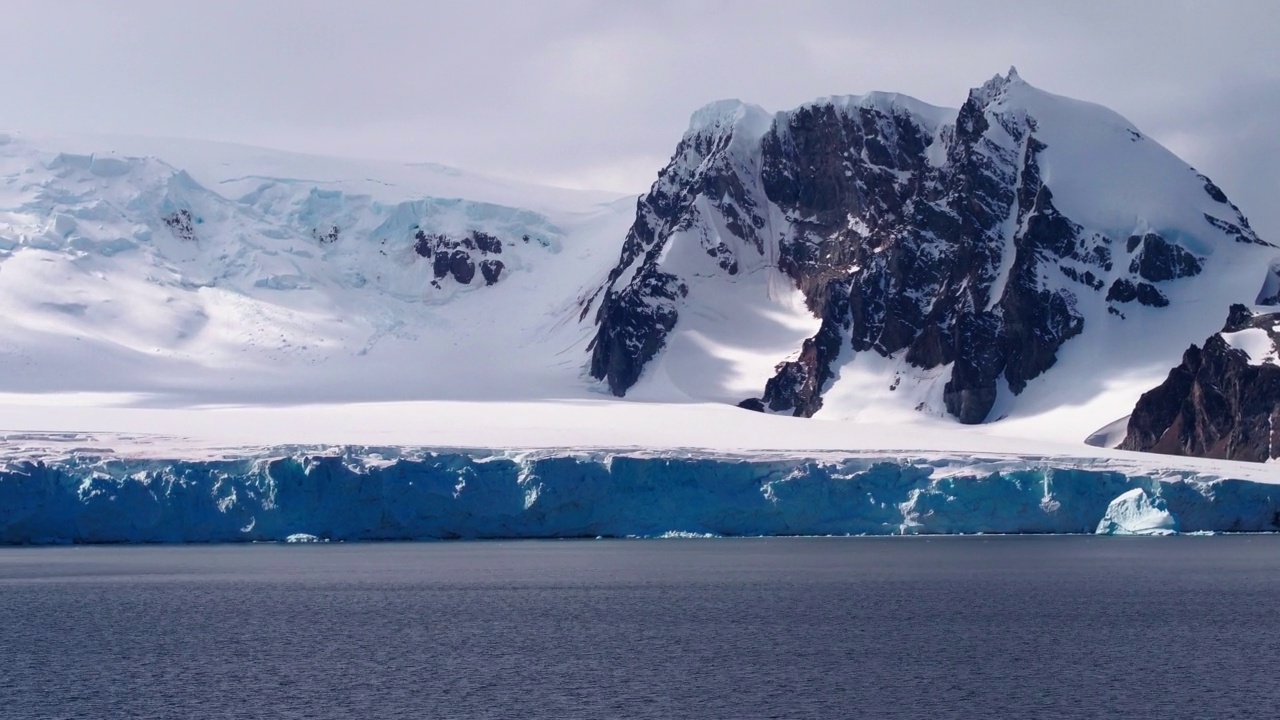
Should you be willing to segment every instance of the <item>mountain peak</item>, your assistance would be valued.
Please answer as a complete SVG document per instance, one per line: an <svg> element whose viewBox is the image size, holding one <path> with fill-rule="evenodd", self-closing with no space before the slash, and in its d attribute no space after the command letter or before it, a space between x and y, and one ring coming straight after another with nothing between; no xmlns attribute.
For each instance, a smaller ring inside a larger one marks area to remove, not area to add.
<svg viewBox="0 0 1280 720"><path fill-rule="evenodd" d="M987 106L1002 98L1010 87L1014 85L1027 85L1018 72L1015 66L1010 66L1006 75L997 74L981 86L970 91L970 98L983 107Z"/></svg>
<svg viewBox="0 0 1280 720"><path fill-rule="evenodd" d="M763 133L744 132L745 104L717 103L698 114L714 127L681 144L651 193L641 198L623 253L602 289L590 372L620 396L639 383L639 395L655 399L670 391L747 403L744 407L809 416L826 406L846 414L952 415L965 424L1040 413L1058 401L1060 387L1116 410L1132 407L1132 387L1158 381L1150 370L1217 327L1219 308L1254 300L1274 251L1259 241L1221 191L1110 109L1033 88L1012 67L972 90L964 108L948 112L888 93L823 98L770 116ZM1097 375L1088 358L1113 353L1117 372L1130 374L1135 385L1117 386ZM742 354L743 337L762 338L760 317L781 318L766 332L775 353ZM1239 277L1242 267L1258 268L1257 277Z"/></svg>
<svg viewBox="0 0 1280 720"><path fill-rule="evenodd" d="M766 127L771 118L770 114L761 107L735 99L724 99L707 104L695 111L690 118L687 134L719 130L737 127L744 124Z"/></svg>

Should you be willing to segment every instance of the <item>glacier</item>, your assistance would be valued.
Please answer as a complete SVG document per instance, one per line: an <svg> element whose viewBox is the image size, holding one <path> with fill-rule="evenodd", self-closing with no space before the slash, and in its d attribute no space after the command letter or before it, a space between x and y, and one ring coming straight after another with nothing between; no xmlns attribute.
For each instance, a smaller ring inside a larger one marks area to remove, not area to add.
<svg viewBox="0 0 1280 720"><path fill-rule="evenodd" d="M0 466L0 544L423 540L429 539L740 536L785 535L904 535L966 533L1112 533L1148 528L1169 532L1263 532L1280 530L1280 485L1187 473L1132 473L1100 465L1083 468L1045 458L967 458L962 456L748 457L731 455L616 453L597 451L434 451L354 446L332 449L279 447L240 457L192 460L77 454L39 460L10 460Z"/></svg>

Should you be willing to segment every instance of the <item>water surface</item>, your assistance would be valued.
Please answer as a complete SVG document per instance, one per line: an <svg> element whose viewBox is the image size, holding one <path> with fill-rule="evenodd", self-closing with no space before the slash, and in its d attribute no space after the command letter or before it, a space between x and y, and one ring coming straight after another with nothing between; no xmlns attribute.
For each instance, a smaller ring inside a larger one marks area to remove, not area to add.
<svg viewBox="0 0 1280 720"><path fill-rule="evenodd" d="M0 550L0 716L20 718L328 718L606 718L938 718L1265 717L1280 713L1280 538L1269 536L1160 539L1067 537L905 538L474 542L287 546L276 545L26 548Z"/></svg>

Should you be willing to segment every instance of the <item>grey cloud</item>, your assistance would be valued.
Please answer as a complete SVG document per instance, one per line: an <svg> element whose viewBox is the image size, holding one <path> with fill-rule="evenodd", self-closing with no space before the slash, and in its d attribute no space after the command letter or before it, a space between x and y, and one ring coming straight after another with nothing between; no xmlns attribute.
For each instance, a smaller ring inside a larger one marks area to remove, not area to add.
<svg viewBox="0 0 1280 720"><path fill-rule="evenodd" d="M582 186L605 184L618 190L643 190L672 150L692 110L712 100L734 96L778 110L824 95L893 89L939 105L958 106L969 88L1016 63L1025 78L1044 89L1110 106L1216 179L1269 237L1280 238L1280 211L1271 210L1271 190L1280 178L1280 142L1267 126L1280 108L1280 49L1272 40L1280 26L1280 6L1272 2L964 2L759 2L702 0L642 2L443 2L195 1L37 2L14 0L0 29L0 83L7 91L0 126L199 137L325 153L442 162L496 174Z"/></svg>

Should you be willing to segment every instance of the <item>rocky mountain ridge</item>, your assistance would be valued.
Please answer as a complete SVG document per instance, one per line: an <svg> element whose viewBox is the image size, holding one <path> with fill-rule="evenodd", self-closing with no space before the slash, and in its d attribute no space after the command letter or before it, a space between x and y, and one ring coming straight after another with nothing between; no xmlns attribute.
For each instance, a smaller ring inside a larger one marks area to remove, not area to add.
<svg viewBox="0 0 1280 720"><path fill-rule="evenodd" d="M818 412L847 362L869 352L898 364L893 386L906 376L922 387L909 395L921 411L949 413L963 423L982 423L1057 364L1063 346L1095 327L1128 323L1141 334L1151 312L1178 313L1177 302L1209 284L1219 255L1261 257L1274 251L1218 187L1109 110L1035 90L1012 71L972 90L964 106L954 112L893 94L822 99L776 115L742 103L717 103L699 112L651 191L641 198L618 262L600 289L590 372L621 397L659 355L687 308L696 309L698 288L731 283L757 271L779 275L800 292L820 325L742 406L808 417ZM1262 281L1260 274L1242 299L1252 302Z"/></svg>

